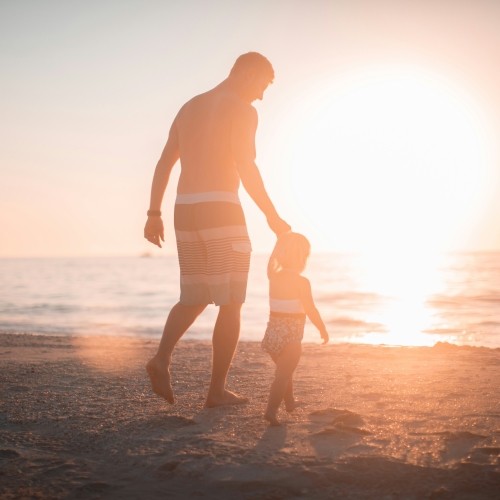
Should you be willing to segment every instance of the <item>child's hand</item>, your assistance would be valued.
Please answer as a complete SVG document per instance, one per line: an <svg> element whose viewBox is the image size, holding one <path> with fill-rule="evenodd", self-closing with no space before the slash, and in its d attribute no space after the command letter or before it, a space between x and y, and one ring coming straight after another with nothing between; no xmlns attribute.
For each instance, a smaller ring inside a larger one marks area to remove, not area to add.
<svg viewBox="0 0 500 500"><path fill-rule="evenodd" d="M320 332L320 335L323 340L323 345L327 344L329 341L329 335L327 331L325 330Z"/></svg>

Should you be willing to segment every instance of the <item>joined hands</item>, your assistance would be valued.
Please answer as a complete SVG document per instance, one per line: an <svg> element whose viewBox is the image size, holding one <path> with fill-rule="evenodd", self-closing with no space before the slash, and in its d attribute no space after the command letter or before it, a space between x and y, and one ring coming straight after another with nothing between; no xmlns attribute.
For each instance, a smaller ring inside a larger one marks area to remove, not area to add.
<svg viewBox="0 0 500 500"><path fill-rule="evenodd" d="M278 215L267 218L267 222L270 228L276 235L278 237L283 234L291 231L291 226L282 219Z"/></svg>

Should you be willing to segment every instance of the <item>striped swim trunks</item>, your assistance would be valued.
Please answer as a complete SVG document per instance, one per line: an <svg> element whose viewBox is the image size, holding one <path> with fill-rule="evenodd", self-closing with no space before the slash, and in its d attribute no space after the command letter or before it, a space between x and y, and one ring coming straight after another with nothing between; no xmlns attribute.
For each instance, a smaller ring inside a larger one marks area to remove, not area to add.
<svg viewBox="0 0 500 500"><path fill-rule="evenodd" d="M237 193L227 192L207 192L192 194L178 194L175 202L174 220L180 268L180 285L181 289L180 302L186 305L198 305L203 304L228 305L231 301L241 303L245 301L251 251L251 246L244 215Z"/></svg>

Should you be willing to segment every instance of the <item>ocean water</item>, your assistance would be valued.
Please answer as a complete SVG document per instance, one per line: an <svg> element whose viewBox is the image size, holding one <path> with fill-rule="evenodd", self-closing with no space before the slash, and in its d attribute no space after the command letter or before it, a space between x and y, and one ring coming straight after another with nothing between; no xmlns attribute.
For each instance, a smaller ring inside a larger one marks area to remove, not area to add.
<svg viewBox="0 0 500 500"><path fill-rule="evenodd" d="M500 252L423 255L417 253L384 255L324 254L313 255L304 274L311 280L316 303L326 323L333 342L344 342L397 345L433 345L440 341L477 346L500 347ZM0 259L0 331L54 334L129 336L159 338L168 312L178 299L178 265L176 256L151 258L131 257L15 259ZM266 267L267 255L253 254L247 298L243 311L242 340L261 341L267 321L268 309ZM215 306L210 305L185 336L192 339L210 339L217 311ZM319 336L313 325L307 324L305 342L319 342Z"/></svg>

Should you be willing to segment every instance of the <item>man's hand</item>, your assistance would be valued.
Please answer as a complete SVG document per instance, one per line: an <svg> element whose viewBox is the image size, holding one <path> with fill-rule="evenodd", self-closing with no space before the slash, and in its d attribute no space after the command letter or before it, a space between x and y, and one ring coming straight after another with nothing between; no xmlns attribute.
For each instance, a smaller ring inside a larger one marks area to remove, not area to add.
<svg viewBox="0 0 500 500"><path fill-rule="evenodd" d="M270 228L276 235L278 237L283 234L288 232L291 231L291 226L278 216L273 217L267 218L267 221Z"/></svg>
<svg viewBox="0 0 500 500"><path fill-rule="evenodd" d="M165 242L164 237L164 228L162 219L158 216L150 216L147 220L144 230L144 237L150 242L156 245L160 248L162 248L161 241Z"/></svg>

